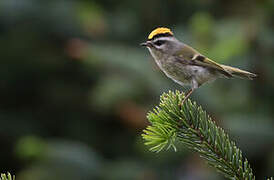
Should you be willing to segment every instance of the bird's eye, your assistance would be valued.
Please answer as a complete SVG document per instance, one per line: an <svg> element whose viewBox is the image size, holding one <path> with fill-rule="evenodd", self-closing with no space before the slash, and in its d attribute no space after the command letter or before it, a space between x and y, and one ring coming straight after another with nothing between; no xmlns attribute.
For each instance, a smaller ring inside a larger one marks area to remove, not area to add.
<svg viewBox="0 0 274 180"><path fill-rule="evenodd" d="M158 40L153 43L157 46L160 46L166 42L163 40Z"/></svg>

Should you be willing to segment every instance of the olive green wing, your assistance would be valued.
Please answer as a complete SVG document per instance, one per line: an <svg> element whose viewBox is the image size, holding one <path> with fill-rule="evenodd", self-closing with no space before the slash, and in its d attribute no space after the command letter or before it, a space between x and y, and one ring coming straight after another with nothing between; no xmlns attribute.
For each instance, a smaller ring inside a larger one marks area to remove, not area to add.
<svg viewBox="0 0 274 180"><path fill-rule="evenodd" d="M197 51L191 47L187 45L184 45L181 50L175 53L175 55L178 59L180 61L185 64L195 65L197 66L208 67L217 70L221 73L225 75L227 77L232 77L231 73L230 73L226 70L219 64L202 55Z"/></svg>

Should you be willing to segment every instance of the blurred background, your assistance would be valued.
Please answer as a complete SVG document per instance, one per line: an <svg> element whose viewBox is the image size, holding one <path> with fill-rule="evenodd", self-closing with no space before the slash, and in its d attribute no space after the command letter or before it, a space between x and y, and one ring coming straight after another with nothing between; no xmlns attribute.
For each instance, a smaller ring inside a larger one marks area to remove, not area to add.
<svg viewBox="0 0 274 180"><path fill-rule="evenodd" d="M196 154L179 145L179 151L175 153L171 150L157 154L149 152L140 135L148 123L145 114L159 104L159 95L170 90L187 90L168 79L158 68L149 54L148 50L139 46L153 29L160 26L167 26L173 30L178 39L190 45L217 62L235 66L257 73L259 77L253 81L221 79L203 86L190 97L201 104L219 125L223 127L248 158L258 180L274 174L274 78L274 0L232 0L228 1L208 0L171 1L159 0L121 1L101 0L50 0L46 1L28 0L0 0L0 141L1 147L0 160L0 172L8 171L16 175L18 180L89 180L93 179L106 180L164 180L168 179L187 180L223 180L224 178L206 165Z"/></svg>

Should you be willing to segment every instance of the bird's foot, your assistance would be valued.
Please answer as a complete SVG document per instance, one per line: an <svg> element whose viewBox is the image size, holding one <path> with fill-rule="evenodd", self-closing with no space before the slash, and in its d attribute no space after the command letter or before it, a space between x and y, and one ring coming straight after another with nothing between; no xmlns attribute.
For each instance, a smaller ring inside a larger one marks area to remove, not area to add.
<svg viewBox="0 0 274 180"><path fill-rule="evenodd" d="M181 103L178 104L179 108L181 109L183 104L184 104L187 98L186 96L181 102Z"/></svg>

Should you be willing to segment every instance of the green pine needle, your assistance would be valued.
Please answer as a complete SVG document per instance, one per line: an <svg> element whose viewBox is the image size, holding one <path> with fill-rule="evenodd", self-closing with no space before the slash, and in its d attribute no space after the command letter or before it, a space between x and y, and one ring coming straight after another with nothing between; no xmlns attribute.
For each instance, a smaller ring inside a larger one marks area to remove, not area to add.
<svg viewBox="0 0 274 180"><path fill-rule="evenodd" d="M171 146L176 152L175 142L180 141L187 147L192 150L198 152L201 157L205 159L208 164L224 175L229 179L236 180L255 180L255 177L249 164L247 159L243 157L242 152L229 137L224 131L223 129L217 126L200 106L188 99L181 107L180 104L184 98L184 94L178 91L174 92L165 93L161 96L159 107L156 107L153 112L148 113L147 117L151 124L143 132L142 136L145 141L145 145L151 146L150 150L154 152L159 152L164 149L169 149Z"/></svg>
<svg viewBox="0 0 274 180"><path fill-rule="evenodd" d="M15 180L15 176L13 176L8 172L7 174L3 174L5 173L1 174L0 180Z"/></svg>

